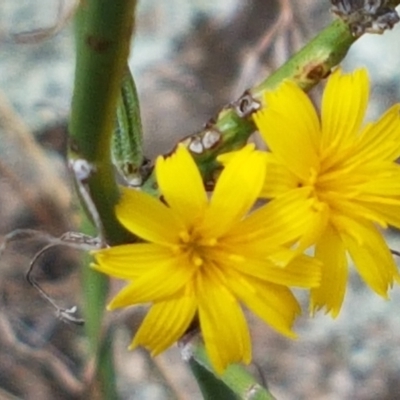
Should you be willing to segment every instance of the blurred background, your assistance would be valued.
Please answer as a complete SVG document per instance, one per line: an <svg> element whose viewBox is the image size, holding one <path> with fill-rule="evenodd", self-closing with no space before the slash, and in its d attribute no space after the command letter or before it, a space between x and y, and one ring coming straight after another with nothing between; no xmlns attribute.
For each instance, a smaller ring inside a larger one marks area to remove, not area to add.
<svg viewBox="0 0 400 400"><path fill-rule="evenodd" d="M236 99L244 90L258 82L283 63L333 19L327 1L313 0L191 0L141 0L130 63L139 91L145 136L145 153L149 157L169 151L177 140L198 130L225 104ZM79 219L78 209L66 167L66 134L73 85L74 61L73 25L69 17L73 11L74 0L0 0L0 239L17 228L35 229L55 235L78 228ZM373 295L353 273L341 315L334 321L320 313L313 320L305 316L295 325L300 339L292 341L276 334L249 314L254 342L254 363L250 368L279 400L400 399L400 289L394 288L389 302ZM46 243L40 238L26 238L11 243L3 250L0 260L0 400L64 400L85 399L85 389L90 383L91 365L83 328L59 321L53 310L25 280L31 257ZM127 347L143 313L141 308L108 314L104 323L115 330L114 346L120 392L122 400L196 400L202 398L176 347L153 360L141 349L128 353ZM374 118L400 98L400 26L382 35L366 35L353 46L344 63L345 70L366 66L371 76L373 90L368 118ZM82 308L80 279L80 252L58 247L41 257L34 271L35 277L61 306ZM400 250L397 232L389 232L388 239L391 246ZM122 283L112 282L111 292L115 292ZM299 291L299 298L307 308L306 296ZM318 96L319 87L312 94Z"/></svg>

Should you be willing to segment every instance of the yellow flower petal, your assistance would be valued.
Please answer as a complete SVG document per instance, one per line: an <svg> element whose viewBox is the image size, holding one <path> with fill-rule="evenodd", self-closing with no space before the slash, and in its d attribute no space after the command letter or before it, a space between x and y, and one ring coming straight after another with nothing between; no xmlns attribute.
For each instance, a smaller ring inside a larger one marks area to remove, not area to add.
<svg viewBox="0 0 400 400"><path fill-rule="evenodd" d="M196 283L198 297L199 319L207 353L217 373L222 373L229 364L236 362L243 362L247 364L251 361L251 343L246 321L240 306L235 298L211 271L206 271L209 273L198 275Z"/></svg>
<svg viewBox="0 0 400 400"><path fill-rule="evenodd" d="M261 207L255 211L247 218L236 225L225 238L226 242L231 244L245 242L256 242L269 248L276 247L286 244L291 244L306 232L308 227L307 223L313 214L312 206L312 201L308 200L309 191L306 187L301 190L293 190L273 200L266 205Z"/></svg>
<svg viewBox="0 0 400 400"><path fill-rule="evenodd" d="M291 292L287 287L282 286L249 277L245 278L240 274L231 270L226 273L230 288L235 294L251 311L262 319L275 330L288 337L295 338L296 334L291 329L296 316L299 315L301 311L297 301Z"/></svg>
<svg viewBox="0 0 400 400"><path fill-rule="evenodd" d="M331 211L327 204L319 201L315 201L312 205L312 212L308 214L308 220L307 229L303 235L300 239L297 246L297 251L298 253L302 252L307 249L318 241L320 237L324 234L326 228L329 222Z"/></svg>
<svg viewBox="0 0 400 400"><path fill-rule="evenodd" d="M286 246L277 247L276 245L270 246L270 244L267 237L260 237L254 240L245 236L242 237L243 241L232 241L231 244L228 240L224 240L222 244L217 248L215 250L212 255L213 259L225 265L226 260L227 269L230 263L247 263L251 260L259 260L261 263L265 261L279 267L286 266L294 258L299 254Z"/></svg>
<svg viewBox="0 0 400 400"><path fill-rule="evenodd" d="M138 243L132 244L122 245L94 251L92 252L97 262L92 266L99 271L117 278L131 280L145 273L150 269L154 268L158 265L165 264L165 260L171 259L172 254L171 250L165 247L146 243Z"/></svg>
<svg viewBox="0 0 400 400"><path fill-rule="evenodd" d="M197 306L195 296L185 296L181 296L157 303L153 305L142 323L131 344L130 349L133 349L138 346L142 346L148 349L154 357L169 347L183 336L185 332L194 318Z"/></svg>
<svg viewBox="0 0 400 400"><path fill-rule="evenodd" d="M154 243L166 245L174 245L178 240L178 233L185 229L182 221L167 207L164 204L145 193L132 189L128 189L122 188L122 197L116 207L116 214L120 222L131 232L143 239Z"/></svg>
<svg viewBox="0 0 400 400"><path fill-rule="evenodd" d="M266 160L262 152L254 151L254 145L248 145L236 154L229 164L225 167L218 180L210 202L209 208L206 210L201 230L203 235L209 237L218 237L230 229L232 225L241 220L254 204L260 193L265 177Z"/></svg>
<svg viewBox="0 0 400 400"><path fill-rule="evenodd" d="M353 200L344 199L337 196L328 197L331 208L331 221L336 227L338 231L352 232L352 220L360 218L369 220L374 222L385 228L387 227L386 221L370 207L364 203Z"/></svg>
<svg viewBox="0 0 400 400"><path fill-rule="evenodd" d="M201 176L189 152L183 145L179 145L176 152L166 158L160 156L157 160L156 167L156 171L157 181L164 197L169 206L178 214L185 223L186 227L190 225L194 218L202 214L208 202Z"/></svg>
<svg viewBox="0 0 400 400"><path fill-rule="evenodd" d="M387 221L387 223L396 228L400 229L400 217L399 206L397 203L396 205L390 204L379 204L376 202L374 203L370 203L366 206L372 210L383 219Z"/></svg>
<svg viewBox="0 0 400 400"><path fill-rule="evenodd" d="M173 259L167 259L162 263L156 265L151 269L136 279L120 291L112 300L108 307L109 309L113 309L128 306L135 304L165 300L166 298L174 295L189 283L195 271L191 264L183 257Z"/></svg>
<svg viewBox="0 0 400 400"><path fill-rule="evenodd" d="M226 271L230 268L234 268L243 275L247 275L265 281L285 286L290 286L307 288L319 286L321 278L321 265L319 261L307 256L300 255L296 257L285 266L284 267L280 267L268 260L251 259L235 260L227 260Z"/></svg>
<svg viewBox="0 0 400 400"><path fill-rule="evenodd" d="M308 288L309 287L316 287L320 285L321 279L321 263L318 259L304 255L300 255L295 258L286 266L281 269L287 270L287 277L286 284L283 279L281 284L285 286L291 286ZM291 282L288 281L291 279Z"/></svg>
<svg viewBox="0 0 400 400"><path fill-rule="evenodd" d="M381 171L381 175L377 172L375 179L366 181L359 185L359 189L366 195L363 194L362 200L366 200L369 195L373 195L377 197L381 197L384 202L386 198L391 199L394 197L400 197L400 166L392 162L390 163L382 163L384 162L375 164L378 172Z"/></svg>
<svg viewBox="0 0 400 400"><path fill-rule="evenodd" d="M321 144L324 149L330 148L339 151L351 146L355 141L365 115L369 96L369 83L367 71L364 69L359 69L350 74L342 74L340 69L337 69L329 78L324 91L322 102L321 118L322 130Z"/></svg>
<svg viewBox="0 0 400 400"><path fill-rule="evenodd" d="M318 118L311 102L305 93L292 82L286 81L280 85L278 90L267 92L264 99L266 107L254 115L254 120L264 140L279 161L284 165L296 176L302 179L307 179L311 169L318 169L318 160L317 155L319 144L319 139L318 134L320 130Z"/></svg>
<svg viewBox="0 0 400 400"><path fill-rule="evenodd" d="M271 153L263 152L266 163L266 176L262 190L259 197L268 198L273 198L282 194L291 189L297 188L299 183L299 179L278 161L276 159L275 155ZM217 157L218 161L226 167L238 151L231 152L225 153Z"/></svg>
<svg viewBox="0 0 400 400"><path fill-rule="evenodd" d="M353 162L356 157L360 162L365 163L369 161L380 160L395 161L400 155L400 104L394 104L377 122L369 124L363 132L357 137L357 151L351 160Z"/></svg>
<svg viewBox="0 0 400 400"><path fill-rule="evenodd" d="M357 228L358 232L358 236L362 238L362 243L357 242L354 238L346 234L341 235L343 240L356 268L363 279L376 293L386 298L388 289L393 285L394 280L399 280L399 274L391 253L381 234L377 230L373 224L366 222L359 222Z"/></svg>
<svg viewBox="0 0 400 400"><path fill-rule="evenodd" d="M260 197L269 199L274 198L283 194L290 190L298 188L300 183L298 177L291 172L288 168L277 161L274 154L268 153L269 157L267 159L267 168L266 177L262 191Z"/></svg>
<svg viewBox="0 0 400 400"><path fill-rule="evenodd" d="M338 316L343 300L347 282L348 270L344 244L336 230L329 225L316 245L315 256L322 261L322 278L320 286L311 290L311 296L310 309L312 314L324 307L327 313L329 313L334 317Z"/></svg>

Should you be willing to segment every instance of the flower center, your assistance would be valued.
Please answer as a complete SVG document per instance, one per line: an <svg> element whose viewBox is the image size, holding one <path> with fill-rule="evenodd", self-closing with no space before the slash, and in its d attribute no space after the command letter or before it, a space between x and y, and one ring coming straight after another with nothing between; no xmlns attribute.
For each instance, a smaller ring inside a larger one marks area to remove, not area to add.
<svg viewBox="0 0 400 400"><path fill-rule="evenodd" d="M318 198L318 181L319 175L315 168L310 168L309 175L306 179L299 182L298 187L305 187L311 189L310 196Z"/></svg>
<svg viewBox="0 0 400 400"><path fill-rule="evenodd" d="M311 168L310 171L310 173L305 185L306 186L310 186L314 188L315 188L317 183L318 175L317 171L313 168Z"/></svg>
<svg viewBox="0 0 400 400"><path fill-rule="evenodd" d="M190 229L192 230L186 231L186 230L179 233L179 252L183 253L187 255L191 263L197 268L199 268L204 265L204 264L210 256L209 252L211 247L214 247L217 243L216 238L206 239L199 234L195 229Z"/></svg>
<svg viewBox="0 0 400 400"><path fill-rule="evenodd" d="M309 175L306 180L300 182L299 187L304 187L310 189L309 198L314 198L313 207L316 211L320 211L326 207L326 205L330 205L330 197L335 190L334 185L332 187L332 181L323 169L318 171L314 168L310 168Z"/></svg>

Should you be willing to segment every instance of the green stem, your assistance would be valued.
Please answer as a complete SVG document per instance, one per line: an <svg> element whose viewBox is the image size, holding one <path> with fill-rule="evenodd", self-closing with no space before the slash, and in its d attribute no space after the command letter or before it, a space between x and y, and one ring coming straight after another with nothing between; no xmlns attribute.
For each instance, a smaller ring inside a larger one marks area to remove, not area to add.
<svg viewBox="0 0 400 400"><path fill-rule="evenodd" d="M80 4L77 16L77 58L75 80L70 126L72 158L83 158L91 164L95 172L89 177L88 182L91 195L98 212L101 216L109 244L121 243L127 240L128 236L115 217L114 208L119 196L119 191L115 181L113 168L110 158L110 143L115 121L115 115L122 77L126 66L129 49L130 39L133 29L133 17L136 0L86 0Z"/></svg>
<svg viewBox="0 0 400 400"><path fill-rule="evenodd" d="M115 114L122 76L126 67L132 33L136 0L86 0L81 2L77 13L76 40L77 54L75 80L70 125L70 158L86 160L91 165L93 172L88 178L87 182L91 197L100 215L108 243L113 244L123 243L131 239L129 234L119 224L114 214L114 206L118 199L119 191L114 179L114 173L110 158L110 143L115 121ZM93 354L98 361L97 380L101 385L100 391L103 399L117 399L113 366L113 356L111 346L105 346L102 331L102 319L108 288L107 278L86 267L83 274L83 282L86 310L86 327Z"/></svg>
<svg viewBox="0 0 400 400"><path fill-rule="evenodd" d="M116 384L116 374L114 366L113 353L113 329L109 328L105 334L98 352L97 366L98 370L97 373L101 399L108 400L116 400L119 398L117 389Z"/></svg>

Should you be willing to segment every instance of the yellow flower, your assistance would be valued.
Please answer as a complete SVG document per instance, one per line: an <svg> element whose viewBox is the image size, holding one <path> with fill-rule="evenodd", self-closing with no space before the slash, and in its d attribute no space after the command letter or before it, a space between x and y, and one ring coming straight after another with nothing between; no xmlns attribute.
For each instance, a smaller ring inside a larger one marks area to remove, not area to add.
<svg viewBox="0 0 400 400"><path fill-rule="evenodd" d="M324 307L334 316L338 315L344 297L348 274L347 254L349 254L362 278L375 292L384 297L394 281L399 281L399 275L391 253L381 233L381 229L390 225L400 228L400 167L395 161L400 155L400 104L393 105L377 122L362 125L369 97L369 82L367 73L363 68L351 74L343 74L337 69L329 78L323 95L320 121L309 98L294 83L285 82L275 91L267 93L265 97L266 107L255 115L255 121L270 150L267 176L263 191L263 197L280 199L297 194L297 206L302 207L304 202L314 199L315 216L308 221L309 230L300 243L305 247L316 242L315 254L323 263L321 287L311 290L311 302L310 307L312 312Z"/></svg>
<svg viewBox="0 0 400 400"><path fill-rule="evenodd" d="M298 239L302 233L307 213L308 203L293 210L294 224L288 225L280 211L285 205L279 200L257 210L246 217L260 193L265 177L265 153L255 151L251 145L244 148L223 171L209 200L197 168L189 153L183 146L179 146L176 152L168 158L159 157L156 164L157 181L167 205L137 190L125 189L116 210L117 216L123 225L146 242L118 246L94 252L96 263L94 268L112 276L130 281L116 296L109 305L110 309L151 302L151 308L131 344L131 348L141 345L149 349L153 355L157 355L182 337L197 314L207 352L216 370L221 373L229 363L242 361L248 363L251 358L251 342L241 303L282 334L293 337L291 326L300 309L296 300L287 286L312 287L320 283L320 262L305 256L298 257L285 245Z"/></svg>

